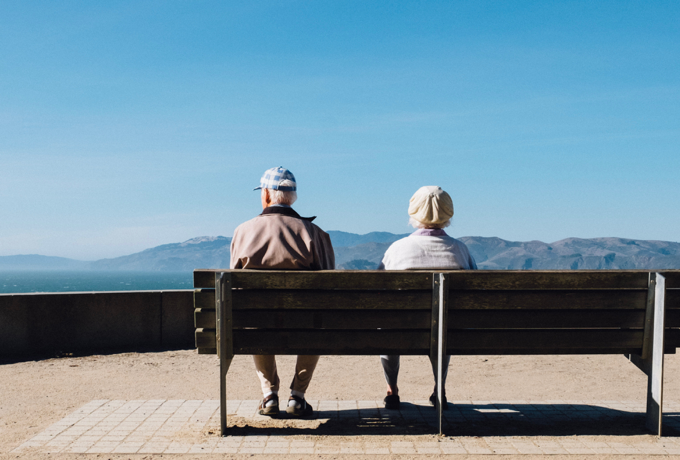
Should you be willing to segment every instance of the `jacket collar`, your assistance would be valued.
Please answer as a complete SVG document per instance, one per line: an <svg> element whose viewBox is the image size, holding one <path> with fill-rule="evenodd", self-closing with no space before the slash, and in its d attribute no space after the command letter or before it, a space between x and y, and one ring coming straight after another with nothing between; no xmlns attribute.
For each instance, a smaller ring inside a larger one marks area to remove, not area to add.
<svg viewBox="0 0 680 460"><path fill-rule="evenodd" d="M271 206L266 208L262 211L261 215L272 214L281 214L290 217L292 217L311 222L316 218L316 216L310 217L302 217L295 211L289 207L282 207L278 206L272 207Z"/></svg>

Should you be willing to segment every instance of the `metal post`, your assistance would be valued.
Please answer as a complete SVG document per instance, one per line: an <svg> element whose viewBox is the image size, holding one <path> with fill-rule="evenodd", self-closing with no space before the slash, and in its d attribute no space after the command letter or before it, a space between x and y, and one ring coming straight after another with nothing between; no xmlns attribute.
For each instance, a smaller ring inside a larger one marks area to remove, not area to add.
<svg viewBox="0 0 680 460"><path fill-rule="evenodd" d="M647 416L646 427L654 433L656 433L659 438L662 434L663 396L663 375L664 353L665 313L665 277L658 273L654 274L654 302L653 335L651 350L651 370L648 376Z"/></svg>
<svg viewBox="0 0 680 460"><path fill-rule="evenodd" d="M439 341L440 336L439 332L440 312L441 308L440 301L440 280L439 273L433 273L432 301L431 326L430 360L431 361L437 388L440 388L439 384L440 380L440 365L441 363L439 351L440 346ZM439 415L440 406L438 398L438 390L435 396L435 409ZM440 436L441 434L441 420L439 419Z"/></svg>
<svg viewBox="0 0 680 460"><path fill-rule="evenodd" d="M435 273L433 277L432 305L430 358L435 376L437 390L435 394L435 409L437 412L439 431L439 435L443 432L442 428L443 424L442 415L443 408L442 403L444 391L443 378L443 361L446 348L446 309L447 285L445 275L441 273Z"/></svg>
<svg viewBox="0 0 680 460"><path fill-rule="evenodd" d="M443 363L446 350L446 336L447 324L446 320L447 314L447 297L448 285L444 273L439 273L439 290L438 294L439 298L438 340L437 379L437 402L436 406L438 412L439 434L442 435L443 415L443 406L444 384L443 373L444 375Z"/></svg>
<svg viewBox="0 0 680 460"><path fill-rule="evenodd" d="M216 330L217 346L217 350L220 362L220 410L221 436L226 436L227 426L227 397L226 376L231 362L233 358L232 313L231 290L231 274L223 272L215 272L215 293L217 324Z"/></svg>

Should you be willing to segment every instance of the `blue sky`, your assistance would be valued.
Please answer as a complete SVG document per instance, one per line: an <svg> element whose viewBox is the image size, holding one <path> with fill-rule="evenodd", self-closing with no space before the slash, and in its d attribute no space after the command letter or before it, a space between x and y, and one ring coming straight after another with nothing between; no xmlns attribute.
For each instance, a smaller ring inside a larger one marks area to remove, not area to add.
<svg viewBox="0 0 680 460"><path fill-rule="evenodd" d="M679 241L680 94L680 2L378 1L106 1L4 1L0 5L0 255L39 253L89 260L117 256L202 235L230 235L238 224L260 213L258 192L252 192L265 168L282 165L292 170L299 181L299 200L295 207L303 215L318 215L317 222L325 230L406 232L408 198L422 185L440 185L452 195L456 212L450 232L453 236L497 236L505 239L555 241L563 238L612 236Z"/></svg>

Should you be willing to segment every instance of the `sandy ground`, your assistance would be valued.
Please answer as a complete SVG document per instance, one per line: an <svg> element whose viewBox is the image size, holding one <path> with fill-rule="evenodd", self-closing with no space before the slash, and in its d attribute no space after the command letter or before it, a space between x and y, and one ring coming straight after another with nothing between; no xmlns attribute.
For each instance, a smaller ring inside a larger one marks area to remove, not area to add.
<svg viewBox="0 0 680 460"><path fill-rule="evenodd" d="M197 355L193 349L155 353L132 353L78 357L68 357L0 364L0 458L19 458L9 452L23 442L90 401L97 399L219 399L218 361L215 355ZM497 401L517 400L644 400L646 393L646 376L622 356L483 356L461 357L452 357L448 381L446 387L449 400ZM366 400L382 398L386 391L378 357L329 357L321 358L308 393L308 399L333 400ZM400 392L403 400L427 399L432 391L432 378L429 363L425 357L403 357L400 379ZM228 399L261 399L259 385L250 356L236 356L228 373ZM675 355L666 355L664 398L670 401L680 401L680 358ZM282 356L277 359L283 387L287 386L292 376L294 357ZM92 458L98 455L59 454L49 456L53 458ZM151 458L141 455L105 455L104 458ZM43 458L47 456L34 454L27 457ZM328 441L333 442L333 433L328 433ZM284 422L272 420L272 427ZM343 458L343 455L332 455L327 458ZM406 435L396 434L393 441ZM291 455L276 458L299 458ZM196 458L212 458L205 454ZM424 454L413 458L428 458Z"/></svg>

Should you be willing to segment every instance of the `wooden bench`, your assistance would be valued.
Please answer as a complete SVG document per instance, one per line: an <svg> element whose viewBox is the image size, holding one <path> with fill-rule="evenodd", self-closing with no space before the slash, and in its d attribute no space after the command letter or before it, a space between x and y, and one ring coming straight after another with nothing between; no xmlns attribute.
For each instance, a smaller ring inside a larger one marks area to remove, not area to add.
<svg viewBox="0 0 680 460"><path fill-rule="evenodd" d="M218 353L220 360L221 434L227 434L226 393L226 375L234 354L262 354L377 355L382 354L427 355L434 362L440 382L442 355L623 354L648 375L647 404L647 428L660 436L662 431L663 353L674 353L680 342L680 270L657 273L637 270L595 271L316 271L195 270L194 274L196 343L199 353ZM438 385L437 410L441 435L442 385Z"/></svg>

